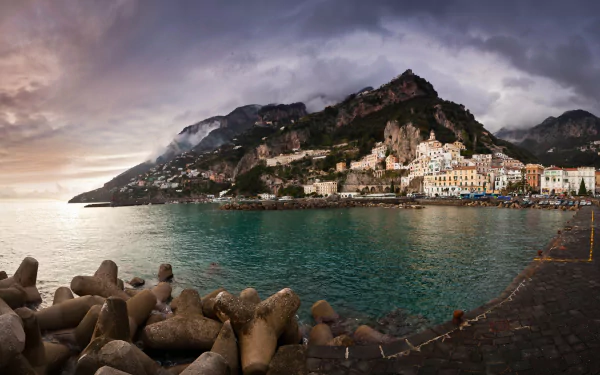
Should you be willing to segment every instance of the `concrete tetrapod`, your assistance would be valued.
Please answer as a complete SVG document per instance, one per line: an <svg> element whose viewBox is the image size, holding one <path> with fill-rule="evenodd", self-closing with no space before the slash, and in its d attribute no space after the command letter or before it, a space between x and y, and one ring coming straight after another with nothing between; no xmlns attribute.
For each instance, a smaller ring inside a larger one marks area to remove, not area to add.
<svg viewBox="0 0 600 375"><path fill-rule="evenodd" d="M223 325L215 342L211 350L213 352L221 355L226 361L231 371L231 375L238 375L240 366L239 363L239 352L236 338L230 321L226 321Z"/></svg>
<svg viewBox="0 0 600 375"><path fill-rule="evenodd" d="M130 333L126 301L116 297L111 297L106 299L101 309L92 335L92 339L88 346L83 350L77 362L76 369L76 375L90 375L95 373L101 366L99 354L103 346L114 340L119 340L128 341Z"/></svg>
<svg viewBox="0 0 600 375"><path fill-rule="evenodd" d="M238 337L240 346L242 370L244 375L251 375L266 374L271 360L277 349L277 340L291 320L300 306L300 299L291 289L286 288L271 296L259 304L256 308L253 317L242 329Z"/></svg>
<svg viewBox="0 0 600 375"><path fill-rule="evenodd" d="M109 260L103 261L98 269L93 276L76 276L72 279L70 287L72 291L81 296L90 295L98 295L106 298L114 296L127 300L129 299L129 295L122 290L117 284L117 278L118 268L116 264Z"/></svg>
<svg viewBox="0 0 600 375"><path fill-rule="evenodd" d="M0 298L0 374L2 369L10 363L22 352L25 347L26 341L26 335L23 327L21 318Z"/></svg>
<svg viewBox="0 0 600 375"><path fill-rule="evenodd" d="M305 375L309 372L306 366L306 347L302 345L287 345L279 347L270 364L267 375Z"/></svg>
<svg viewBox="0 0 600 375"><path fill-rule="evenodd" d="M15 358L13 358L9 364L4 367L0 367L1 374L20 375L39 375L32 366L31 366L27 360L22 354L18 354Z"/></svg>
<svg viewBox="0 0 600 375"><path fill-rule="evenodd" d="M253 288L246 288L240 292L239 298L248 302L255 304L259 304L261 301L257 291Z"/></svg>
<svg viewBox="0 0 600 375"><path fill-rule="evenodd" d="M46 373L51 374L60 373L62 369L71 356L73 354L68 347L64 345L48 342L43 342L45 350L46 362Z"/></svg>
<svg viewBox="0 0 600 375"><path fill-rule="evenodd" d="M23 287L18 284L14 284L13 286L4 289L0 289L0 298L4 300L12 309L15 309L24 306L27 301L27 295Z"/></svg>
<svg viewBox="0 0 600 375"><path fill-rule="evenodd" d="M135 353L132 344L121 340L114 340L104 345L99 352L98 358L101 365L106 365L131 374L136 374L145 375L146 372L142 363L140 362Z"/></svg>
<svg viewBox="0 0 600 375"><path fill-rule="evenodd" d="M360 325L355 331L353 336L356 342L360 344L385 344L394 342L399 340L392 336L381 333L370 327L366 325Z"/></svg>
<svg viewBox="0 0 600 375"><path fill-rule="evenodd" d="M92 337L92 341L97 338L101 337L106 337L115 340L119 340L130 341L130 330L127 309L127 305L125 301L117 297L111 297L106 299L100 311Z"/></svg>
<svg viewBox="0 0 600 375"><path fill-rule="evenodd" d="M310 332L308 345L325 345L329 342L334 339L331 329L327 324L321 323L313 327Z"/></svg>
<svg viewBox="0 0 600 375"><path fill-rule="evenodd" d="M62 302L72 299L74 299L74 295L68 287L59 287L55 292L53 301L53 305L56 305Z"/></svg>
<svg viewBox="0 0 600 375"><path fill-rule="evenodd" d="M159 266L158 277L159 282L163 282L171 280L173 277L172 266L169 264L162 264Z"/></svg>
<svg viewBox="0 0 600 375"><path fill-rule="evenodd" d="M243 327L253 318L257 305L235 296L225 291L218 294L214 302L214 312L216 316L221 317L221 320L228 319L231 323L233 329L238 336L238 338Z"/></svg>
<svg viewBox="0 0 600 375"><path fill-rule="evenodd" d="M157 304L163 304L167 302L170 297L171 299L172 288L170 284L166 282L160 282L159 284L152 288L152 292L156 296Z"/></svg>
<svg viewBox="0 0 600 375"><path fill-rule="evenodd" d="M37 311L36 314L41 331L50 330L58 330L77 327L92 306L97 305L102 305L106 299L99 296L85 296L65 301L59 304Z"/></svg>
<svg viewBox="0 0 600 375"><path fill-rule="evenodd" d="M44 374L46 362L45 348L42 341L42 338L37 319L33 311L27 308L20 308L14 311L19 315L23 323L23 327L26 337L25 346L22 354L36 371Z"/></svg>
<svg viewBox="0 0 600 375"><path fill-rule="evenodd" d="M323 300L319 300L312 305L311 309L311 313L314 319L317 323L330 322L337 320L339 316L335 312L331 306L327 301Z"/></svg>
<svg viewBox="0 0 600 375"><path fill-rule="evenodd" d="M84 348L90 343L100 312L102 305L94 305L89 309L87 313L76 328L74 333L75 339L80 348Z"/></svg>
<svg viewBox="0 0 600 375"><path fill-rule="evenodd" d="M179 375L230 375L231 373L228 365L225 359L219 354L212 352L205 352L200 356Z"/></svg>
<svg viewBox="0 0 600 375"><path fill-rule="evenodd" d="M213 319L218 319L214 309L216 298L220 293L227 291L223 288L219 288L201 298L202 304L202 309L204 316Z"/></svg>
<svg viewBox="0 0 600 375"><path fill-rule="evenodd" d="M39 265L37 260L31 257L25 257L14 275L0 281L0 289L8 288L17 284L24 288L26 295L26 303L40 303L42 300L36 285L38 266Z"/></svg>
<svg viewBox="0 0 600 375"><path fill-rule="evenodd" d="M129 319L130 333L130 338L133 338L138 329L149 317L156 304L156 298L153 292L149 290L144 290L131 298L126 302Z"/></svg>
<svg viewBox="0 0 600 375"><path fill-rule="evenodd" d="M172 349L210 350L214 343L219 333L222 324L216 321L206 318L202 314L202 306L200 298L196 290L186 289L179 295L177 311L173 317L169 319L146 326L143 331L141 337L145 347L153 349Z"/></svg>

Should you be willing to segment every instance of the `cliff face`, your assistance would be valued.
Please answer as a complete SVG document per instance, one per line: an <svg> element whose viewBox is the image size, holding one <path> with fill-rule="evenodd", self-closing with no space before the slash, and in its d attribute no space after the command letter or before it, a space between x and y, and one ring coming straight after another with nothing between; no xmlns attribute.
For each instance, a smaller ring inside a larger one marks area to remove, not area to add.
<svg viewBox="0 0 600 375"><path fill-rule="evenodd" d="M402 126L399 125L398 121L388 121L384 130L384 142L388 147L398 158L400 163L404 163L409 162L416 157L416 150L418 145L422 140L419 129L410 122Z"/></svg>
<svg viewBox="0 0 600 375"><path fill-rule="evenodd" d="M431 84L425 80L413 74L412 70L407 70L401 75L376 90L362 90L357 94L350 95L344 102L337 106L339 109L336 121L336 126L342 126L351 122L358 117L363 117L378 111L387 106L398 103L417 97L424 96L437 97L437 93Z"/></svg>
<svg viewBox="0 0 600 375"><path fill-rule="evenodd" d="M306 107L304 103L298 102L299 103L285 104L277 104L279 105L272 104L263 106L258 112L259 121L264 123L271 122L276 126L279 125L284 125L293 121L296 121L302 117L307 115Z"/></svg>

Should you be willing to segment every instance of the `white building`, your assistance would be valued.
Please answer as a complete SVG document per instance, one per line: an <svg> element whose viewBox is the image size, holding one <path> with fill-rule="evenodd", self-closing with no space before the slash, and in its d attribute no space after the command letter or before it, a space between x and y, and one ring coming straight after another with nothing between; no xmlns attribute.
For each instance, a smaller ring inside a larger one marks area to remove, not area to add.
<svg viewBox="0 0 600 375"><path fill-rule="evenodd" d="M566 171L561 168L554 167L550 167L545 169L541 179L541 194L561 194L569 192L569 184L567 176Z"/></svg>
<svg viewBox="0 0 600 375"><path fill-rule="evenodd" d="M565 168L568 185L569 185L568 190L570 192L574 192L578 194L582 179L585 185L586 190L593 192L595 191L595 169L592 167L579 167L577 168Z"/></svg>
<svg viewBox="0 0 600 375"><path fill-rule="evenodd" d="M286 165L291 163L295 161L303 159L305 157L317 157L326 155L330 152L327 150L308 150L304 151L299 151L292 154L281 155L271 158L266 158L266 164L270 167L280 165Z"/></svg>
<svg viewBox="0 0 600 375"><path fill-rule="evenodd" d="M317 195L328 196L333 194L337 194L338 190L338 181L326 181L320 182L317 180L314 184L310 185L303 185L304 192L307 196L315 192Z"/></svg>

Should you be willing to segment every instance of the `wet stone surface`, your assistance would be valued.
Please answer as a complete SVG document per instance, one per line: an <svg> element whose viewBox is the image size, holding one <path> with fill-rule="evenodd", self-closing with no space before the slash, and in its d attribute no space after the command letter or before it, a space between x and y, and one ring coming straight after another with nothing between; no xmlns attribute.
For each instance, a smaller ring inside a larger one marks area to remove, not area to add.
<svg viewBox="0 0 600 375"><path fill-rule="evenodd" d="M479 318L450 333L446 337L418 346L441 333L439 326L407 339L419 350L407 350L408 344L402 343L387 347L354 347L346 352L345 348L308 348L307 353L307 370L310 375L415 374L600 374L600 264L595 258L589 261L591 246L596 257L597 248L591 241L593 229L600 218L600 211L596 206L582 208L568 225L570 229L557 236L544 251L545 261L537 261L524 270L512 287L502 294L495 303L505 301L490 311L490 306L465 314L467 319ZM519 289L508 299L513 290L520 285ZM592 223L592 210L597 220Z"/></svg>

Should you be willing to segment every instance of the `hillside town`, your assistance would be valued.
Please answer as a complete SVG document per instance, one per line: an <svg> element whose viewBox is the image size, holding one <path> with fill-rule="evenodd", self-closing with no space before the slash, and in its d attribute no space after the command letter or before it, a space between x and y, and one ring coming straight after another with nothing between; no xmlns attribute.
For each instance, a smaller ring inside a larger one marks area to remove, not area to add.
<svg viewBox="0 0 600 375"><path fill-rule="evenodd" d="M337 162L332 172L336 174L334 179L321 180L318 175L309 177L304 181L295 180L290 183L298 185L303 196L326 197L336 195L346 198L375 194L392 194L397 195L416 194L432 197L479 197L489 195L504 195L512 193L554 195L594 194L600 186L600 172L591 167L561 168L536 164L525 164L500 152L488 154L473 154L469 157L465 156L466 146L459 141L444 144L438 140L432 129L428 139L418 144L414 159L402 163L383 141L376 143L370 153L356 160ZM160 197L196 196L213 199L231 194L236 179L226 174L198 168L198 164L208 153L199 155L187 152L180 155L171 161L155 166L146 173L134 178L114 192L121 194L142 196L151 190ZM332 151L327 149L307 150L295 149L290 153L262 159L262 163L268 168L287 168L304 160L314 163L327 157ZM344 185L344 177L351 173L366 174L377 181L391 172L398 182L391 187L378 183L376 187L349 190L349 186ZM274 199L285 185L280 181L255 195L260 199Z"/></svg>

